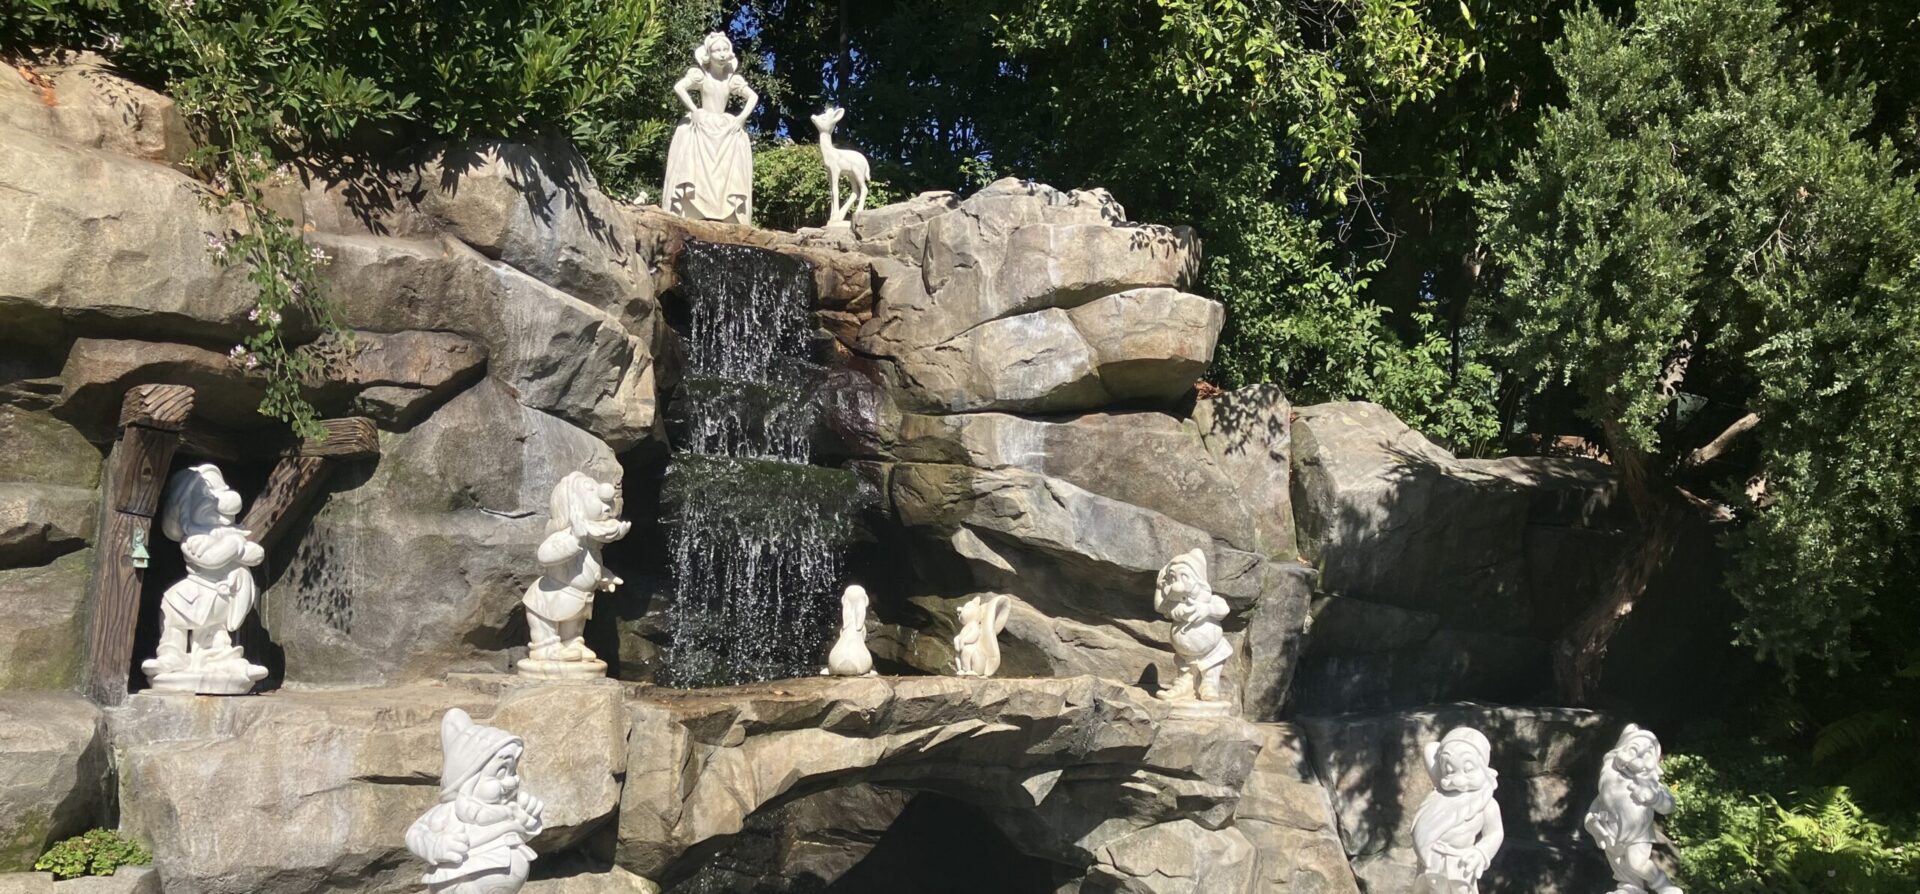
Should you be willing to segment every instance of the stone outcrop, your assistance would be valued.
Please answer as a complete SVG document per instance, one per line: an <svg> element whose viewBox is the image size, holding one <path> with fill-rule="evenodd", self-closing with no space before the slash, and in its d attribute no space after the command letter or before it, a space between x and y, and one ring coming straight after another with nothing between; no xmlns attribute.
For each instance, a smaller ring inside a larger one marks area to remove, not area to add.
<svg viewBox="0 0 1920 894"><path fill-rule="evenodd" d="M63 555L44 565L0 569L0 604L8 608L0 617L0 691L63 691L78 681L86 625L81 611L92 566L92 549L84 549Z"/></svg>
<svg viewBox="0 0 1920 894"><path fill-rule="evenodd" d="M1218 303L1180 291L1194 280L1199 248L1190 230L1126 223L1123 209L1102 191L1066 193L1010 179L999 181L961 202L946 194L925 194L907 205L855 215L854 228L861 250L876 255L874 315L861 326L852 344L861 353L888 359L888 371L908 408L938 413L1000 410L1030 413L1058 413L1095 409L1122 402L1166 403L1184 396L1210 361L1225 314Z"/></svg>
<svg viewBox="0 0 1920 894"><path fill-rule="evenodd" d="M225 234L239 225L238 219L207 209L205 187L170 167L15 129L0 128L0 218L16 222L0 233L0 306L0 323L10 340L52 342L69 332L120 332L136 328L150 337L196 337L231 343L245 330L253 295L243 267L223 267L208 251L208 236Z"/></svg>
<svg viewBox="0 0 1920 894"><path fill-rule="evenodd" d="M110 770L105 730L100 709L74 696L47 694L0 694L0 872L23 871L51 844L99 825L110 816L109 786Z"/></svg>
<svg viewBox="0 0 1920 894"><path fill-rule="evenodd" d="M611 480L621 471L609 446L580 428L517 403L507 387L490 377L464 391L408 431L384 436L382 456L346 464L332 475L326 498L297 538L281 550L280 569L264 596L263 622L285 656L286 680L297 683L375 685L436 678L449 670L502 671L526 640L518 614L520 597L541 571L531 555L543 536L552 484L576 469Z"/></svg>
<svg viewBox="0 0 1920 894"><path fill-rule="evenodd" d="M11 77L0 79L0 130L14 130L53 138L78 146L169 164L182 164L194 148L184 116L172 98L121 78L97 54L70 53L34 65L35 80Z"/></svg>
<svg viewBox="0 0 1920 894"><path fill-rule="evenodd" d="M140 694L113 721L120 780L122 828L150 843L169 893L279 894L342 886L361 892L417 891L421 865L406 852L406 827L437 800L439 716L449 707L462 707L484 722L523 737L528 747L520 770L526 787L544 800L547 829L533 844L549 854L570 848L612 820L625 770L627 720L618 683L530 685L515 678L456 678L448 685L338 691L283 692L272 698L216 699Z"/></svg>
<svg viewBox="0 0 1920 894"><path fill-rule="evenodd" d="M698 846L741 833L754 813L794 795L854 784L942 793L982 808L1023 853L1063 865L1090 890L1185 892L1249 890L1254 852L1233 824L1234 806L1260 745L1254 725L1233 719L1167 720L1164 708L1140 692L1095 678L997 679L929 678L799 680L717 691L645 692L634 702L627 784L621 807L618 863L667 884L695 869L681 860Z"/></svg>
<svg viewBox="0 0 1920 894"><path fill-rule="evenodd" d="M1571 458L1456 459L1374 403L1337 403L1301 408L1293 436L1294 485L1301 549L1321 570L1320 590L1297 696L1300 711L1321 712L1412 706L1459 697L1521 702L1547 694L1551 678L1549 643L1600 592L1625 516L1610 469L1597 461ZM1586 562L1566 561L1578 552L1590 553Z"/></svg>

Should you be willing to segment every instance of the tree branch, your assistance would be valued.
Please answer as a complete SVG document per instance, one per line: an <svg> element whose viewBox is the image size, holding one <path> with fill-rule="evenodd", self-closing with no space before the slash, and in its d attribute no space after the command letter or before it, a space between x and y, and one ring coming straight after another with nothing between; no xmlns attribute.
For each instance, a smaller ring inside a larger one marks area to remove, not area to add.
<svg viewBox="0 0 1920 894"><path fill-rule="evenodd" d="M1693 451L1682 464L1683 469L1691 469L1700 467L1722 456L1739 437L1757 426L1761 419L1757 414L1749 412L1731 424L1721 433L1706 444Z"/></svg>

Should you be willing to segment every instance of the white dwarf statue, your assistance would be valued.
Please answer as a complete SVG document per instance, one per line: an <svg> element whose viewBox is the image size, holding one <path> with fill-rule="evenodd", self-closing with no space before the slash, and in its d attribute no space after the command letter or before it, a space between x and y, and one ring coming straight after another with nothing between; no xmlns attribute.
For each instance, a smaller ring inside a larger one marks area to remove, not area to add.
<svg viewBox="0 0 1920 894"><path fill-rule="evenodd" d="M829 653L826 667L820 672L824 675L851 676L870 676L874 674L872 656L866 644L866 620L869 598L864 588L858 585L850 585L844 590L841 604L842 616L840 631Z"/></svg>
<svg viewBox="0 0 1920 894"><path fill-rule="evenodd" d="M515 894L525 884L535 853L528 843L542 830L543 803L521 788L517 767L524 751L523 740L505 731L474 723L465 711L455 708L446 711L441 726L443 756L439 802L414 822L405 836L408 849L431 866L422 880L433 894Z"/></svg>
<svg viewBox="0 0 1920 894"><path fill-rule="evenodd" d="M830 214L827 227L849 226L848 216L851 212L864 208L870 176L868 160L855 150L835 148L830 137L836 125L844 117L845 109L833 107L810 117L819 132L819 143L822 159L828 173L830 184ZM850 181L850 193L847 203L840 202L840 181L843 175Z"/></svg>
<svg viewBox="0 0 1920 894"><path fill-rule="evenodd" d="M1160 699L1224 702L1226 696L1222 684L1223 668L1233 651L1219 622L1230 613L1227 603L1211 590L1205 554L1198 548L1174 557L1161 571L1156 582L1154 609L1172 622L1171 640L1175 658L1174 680L1155 695Z"/></svg>
<svg viewBox="0 0 1920 894"><path fill-rule="evenodd" d="M1480 731L1462 727L1449 731L1438 742L1427 744L1423 758L1434 788L1415 815L1412 835L1420 870L1415 883L1415 894L1469 894L1478 890L1478 882L1505 840L1500 808L1494 799L1498 775L1490 766L1490 742Z"/></svg>
<svg viewBox="0 0 1920 894"><path fill-rule="evenodd" d="M1003 595L976 596L961 607L958 615L963 627L953 641L956 658L956 674L962 676L992 676L997 672L1001 659L998 637L1007 624L1011 608L1011 596Z"/></svg>
<svg viewBox="0 0 1920 894"><path fill-rule="evenodd" d="M631 523L618 519L617 488L578 471L566 475L552 490L547 535L538 548L536 556L545 573L523 595L531 638L529 656L517 664L522 675L550 678L601 677L607 667L583 642L584 625L591 615L596 592L613 590L623 581L605 568L600 555L604 544L621 539L629 532Z"/></svg>
<svg viewBox="0 0 1920 894"><path fill-rule="evenodd" d="M663 210L682 217L750 224L752 205L752 150L744 126L757 104L757 95L737 73L738 61L731 43L723 33L709 33L693 53L698 66L689 68L672 89L688 112L675 128L668 151L661 203ZM742 97L744 107L736 114L726 110L733 96Z"/></svg>
<svg viewBox="0 0 1920 894"><path fill-rule="evenodd" d="M266 668L249 663L231 638L255 604L258 588L251 569L264 561L264 548L249 539L250 533L233 525L242 508L241 496L227 485L220 470L212 464L200 464L178 472L170 480L159 520L163 535L180 543L189 575L166 590L162 600L162 631L156 657L141 664L154 690L196 692L206 694L244 694L266 675Z"/></svg>
<svg viewBox="0 0 1920 894"><path fill-rule="evenodd" d="M1681 889L1653 862L1653 846L1661 837L1656 825L1658 816L1671 813L1676 805L1672 793L1661 781L1661 746L1655 734L1630 723L1623 731L1613 749L1604 756L1599 782L1599 791L1586 816L1584 826L1605 854L1618 884L1614 894L1681 894Z"/></svg>

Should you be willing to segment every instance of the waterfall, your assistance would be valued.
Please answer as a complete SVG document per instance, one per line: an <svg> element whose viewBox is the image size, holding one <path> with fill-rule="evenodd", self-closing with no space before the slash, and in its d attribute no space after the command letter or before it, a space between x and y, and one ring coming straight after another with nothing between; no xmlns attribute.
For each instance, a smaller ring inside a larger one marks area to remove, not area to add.
<svg viewBox="0 0 1920 894"><path fill-rule="evenodd" d="M812 273L804 261L764 249L688 241L679 258L679 278L688 309L688 371L673 411L674 451L663 485L674 589L661 682L675 686L720 685L814 673L829 631L843 549L861 493L853 473L809 464L826 370L806 358L813 293Z"/></svg>

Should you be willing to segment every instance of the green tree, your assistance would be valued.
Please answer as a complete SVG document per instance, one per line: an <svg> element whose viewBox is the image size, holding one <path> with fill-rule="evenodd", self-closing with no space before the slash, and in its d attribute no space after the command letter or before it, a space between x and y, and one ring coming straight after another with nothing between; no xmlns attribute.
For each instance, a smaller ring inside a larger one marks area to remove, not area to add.
<svg viewBox="0 0 1920 894"><path fill-rule="evenodd" d="M1486 316L1491 335L1512 368L1570 389L1598 428L1646 524L1642 546L1612 599L1597 607L1568 642L1562 685L1577 695L1662 554L1662 523L1680 506L1704 507L1730 521L1724 540L1735 556L1728 584L1747 611L1738 636L1793 676L1809 666L1836 671L1854 663L1867 641L1866 623L1910 598L1893 565L1915 542L1915 507L1920 505L1920 404L1920 197L1888 142L1858 138L1872 119L1871 89L1854 81L1822 86L1775 3L1746 0L1643 0L1630 23L1590 11L1573 16L1552 57L1566 87L1566 104L1541 118L1537 147L1483 193L1487 239L1504 281Z"/></svg>
<svg viewBox="0 0 1920 894"><path fill-rule="evenodd" d="M1311 3L1087 0L990 0L980 3L850 1L833 7L773 0L748 5L759 49L793 80L788 103L769 105L762 126L810 136L806 115L830 99L851 109L837 136L875 159L876 171L904 192L972 186L998 175L1016 175L1065 187L1104 186L1138 219L1192 223L1206 242L1202 290L1230 309L1213 376L1227 384L1281 380L1300 401L1373 397L1455 445L1494 442L1492 371L1452 350L1452 323L1425 306L1388 307L1364 294L1385 253L1342 245L1342 211L1379 182L1363 163L1362 131L1404 104L1433 101L1463 69L1470 55L1462 37L1437 25L1464 21L1458 6L1435 10L1409 0L1327 0Z"/></svg>

